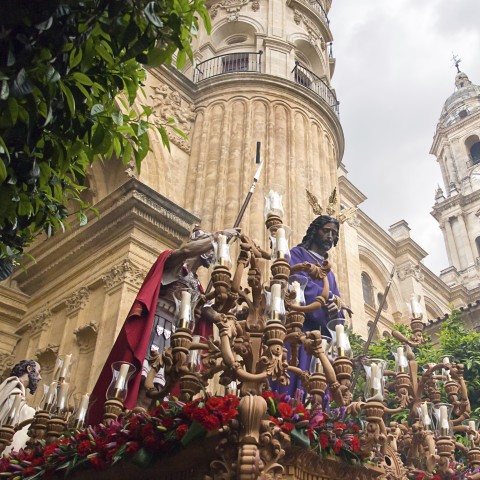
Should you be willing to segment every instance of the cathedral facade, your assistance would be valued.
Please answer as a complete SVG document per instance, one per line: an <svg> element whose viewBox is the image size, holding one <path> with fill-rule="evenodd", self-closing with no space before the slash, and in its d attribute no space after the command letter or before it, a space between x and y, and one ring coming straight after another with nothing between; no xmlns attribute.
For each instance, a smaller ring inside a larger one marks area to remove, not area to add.
<svg viewBox="0 0 480 480"><path fill-rule="evenodd" d="M299 242L313 218L304 190L309 188L325 205L334 187L340 194L340 208L360 207L341 227L340 242L331 256L342 298L353 309L352 328L367 337L390 279L391 283L374 336L388 335L393 324L408 321L407 303L412 294L418 295L428 320L442 318L451 305L475 310L474 300L480 297L480 227L479 135L480 131L479 87L472 85L462 73L457 76L457 90L445 104L432 148L444 175L445 189L437 192L434 213L445 235L450 265L438 278L421 263L427 252L410 238L408 223L400 221L385 232L360 209L366 197L349 180L342 159L345 141L339 117L339 104L332 82L335 64L329 46L333 40L328 18L332 0L210 0L208 4L213 26L210 37L200 31L194 47L195 62L180 71L163 67L149 72L145 91L156 122L163 123L174 117L179 128L188 135L188 141L173 131L169 132L171 149L169 153L152 130L151 149L139 172L117 160L95 164L88 173L89 199L101 213L98 218L92 215L87 225L36 243L29 252L37 259L0 286L0 353L5 371L20 358L35 358L41 363L46 384L53 373L56 355L72 353L76 361L73 370L77 391L90 391L148 269L162 249L179 247L195 223L210 231L232 227L258 167L255 160L258 141L260 158L266 162L256 190L240 226L245 233L266 247L268 238L263 219L264 195L274 186L284 191L285 223L292 228L291 246Z"/></svg>

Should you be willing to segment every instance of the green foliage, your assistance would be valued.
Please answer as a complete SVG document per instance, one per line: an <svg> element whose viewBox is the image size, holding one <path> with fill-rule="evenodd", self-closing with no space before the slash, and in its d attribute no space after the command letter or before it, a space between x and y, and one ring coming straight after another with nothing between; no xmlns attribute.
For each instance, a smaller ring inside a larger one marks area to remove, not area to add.
<svg viewBox="0 0 480 480"><path fill-rule="evenodd" d="M172 61L173 54L177 51L177 66L183 64L187 56L192 58L190 42L197 29L199 15L209 32L210 24L204 0L86 0L80 1L18 0L0 5L0 280L11 270L11 262L22 255L23 250L42 229L49 236L59 229L64 229L71 209L76 213L80 224L86 222L85 210L89 208L80 195L85 186L85 170L95 160L116 157L127 163L133 156L138 169L150 146L148 134L150 107L132 108L145 78L145 66L155 66ZM159 128L163 142L168 142L164 125Z"/></svg>

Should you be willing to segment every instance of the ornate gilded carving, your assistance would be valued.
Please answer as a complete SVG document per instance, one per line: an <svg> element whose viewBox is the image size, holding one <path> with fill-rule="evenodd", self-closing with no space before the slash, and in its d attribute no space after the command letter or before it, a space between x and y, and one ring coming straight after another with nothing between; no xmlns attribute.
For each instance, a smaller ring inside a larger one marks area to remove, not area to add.
<svg viewBox="0 0 480 480"><path fill-rule="evenodd" d="M75 312L77 310L85 308L88 302L90 293L88 287L81 287L80 289L72 293L66 300L66 309L68 314Z"/></svg>

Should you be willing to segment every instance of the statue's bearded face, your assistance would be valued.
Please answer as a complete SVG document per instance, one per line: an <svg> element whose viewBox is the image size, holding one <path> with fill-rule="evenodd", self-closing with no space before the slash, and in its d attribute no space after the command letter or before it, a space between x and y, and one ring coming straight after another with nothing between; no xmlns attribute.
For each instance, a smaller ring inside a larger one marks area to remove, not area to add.
<svg viewBox="0 0 480 480"><path fill-rule="evenodd" d="M318 248L319 252L325 253L333 247L337 243L339 234L337 225L329 221L317 229L314 239L314 243Z"/></svg>
<svg viewBox="0 0 480 480"><path fill-rule="evenodd" d="M40 370L40 366L37 362L35 368L31 367L29 367L28 375L29 381L28 388L31 394L34 394L37 389L39 383L41 379Z"/></svg>

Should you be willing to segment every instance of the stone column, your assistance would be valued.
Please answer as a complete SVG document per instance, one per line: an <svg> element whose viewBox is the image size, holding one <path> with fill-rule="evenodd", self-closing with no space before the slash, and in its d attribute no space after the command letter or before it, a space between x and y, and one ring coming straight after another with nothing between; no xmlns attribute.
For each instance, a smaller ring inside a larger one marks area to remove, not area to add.
<svg viewBox="0 0 480 480"><path fill-rule="evenodd" d="M447 244L452 257L452 265L457 269L461 269L461 266L458 254L457 247L451 224L451 218L447 218L445 222L445 227L447 239Z"/></svg>

